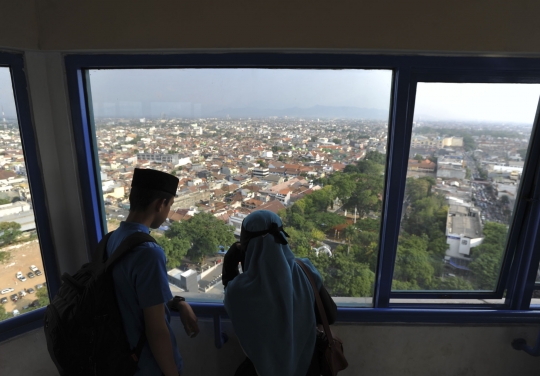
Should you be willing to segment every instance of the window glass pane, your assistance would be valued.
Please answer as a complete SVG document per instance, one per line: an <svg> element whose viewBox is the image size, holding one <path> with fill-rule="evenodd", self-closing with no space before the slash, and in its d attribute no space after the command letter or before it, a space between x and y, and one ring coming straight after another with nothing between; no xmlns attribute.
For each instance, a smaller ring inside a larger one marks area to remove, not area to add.
<svg viewBox="0 0 540 376"><path fill-rule="evenodd" d="M134 167L159 169L180 177L179 195L166 222L153 233L166 251L171 278L178 286L171 287L175 293L180 287L190 291L181 293L193 299L222 299L221 264L223 254L238 235L243 218L253 210L268 209L282 216L292 249L297 256L309 257L321 272L329 290L341 305L371 303L378 248L379 226L384 176L392 72L371 70L214 69L158 69L154 70L91 70L90 78L103 199L109 230L115 229L128 214L130 185ZM207 227L213 227L216 238L204 245L199 240L207 237ZM192 278L197 277L190 286L180 274L193 269Z"/></svg>
<svg viewBox="0 0 540 376"><path fill-rule="evenodd" d="M478 84L418 83L417 93L403 213L392 290L493 291L496 287L506 246L508 232L521 179L540 91L540 85L516 84Z"/></svg>
<svg viewBox="0 0 540 376"><path fill-rule="evenodd" d="M0 291L0 320L5 320L44 306L49 302L39 243L37 236L33 208L20 135L9 68L0 67Z"/></svg>

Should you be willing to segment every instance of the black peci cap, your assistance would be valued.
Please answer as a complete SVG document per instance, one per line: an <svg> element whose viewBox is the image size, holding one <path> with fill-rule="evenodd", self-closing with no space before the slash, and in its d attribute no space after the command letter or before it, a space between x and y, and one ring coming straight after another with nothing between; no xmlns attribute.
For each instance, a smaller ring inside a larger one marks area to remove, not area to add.
<svg viewBox="0 0 540 376"><path fill-rule="evenodd" d="M176 197L177 186L178 188L179 179L173 175L152 169L143 169L135 168L131 187L136 187L153 190L165 192L170 194Z"/></svg>

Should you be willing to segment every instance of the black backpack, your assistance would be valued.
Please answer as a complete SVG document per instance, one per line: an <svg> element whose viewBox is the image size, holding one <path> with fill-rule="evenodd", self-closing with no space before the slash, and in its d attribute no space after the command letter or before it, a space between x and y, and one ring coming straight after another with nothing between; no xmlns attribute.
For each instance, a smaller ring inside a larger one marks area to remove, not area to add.
<svg viewBox="0 0 540 376"><path fill-rule="evenodd" d="M63 282L56 295L46 310L44 320L44 329L49 353L58 370L61 375L116 375L132 375L136 372L139 356L147 339L143 331L135 349L130 348L124 329L121 315L117 302L112 274L113 265L133 248L145 242L155 242L155 239L146 233L138 232L127 237L114 252L111 258L106 261L106 245L112 231L100 241L93 261L82 266L80 270L72 276L66 273L62 277Z"/></svg>

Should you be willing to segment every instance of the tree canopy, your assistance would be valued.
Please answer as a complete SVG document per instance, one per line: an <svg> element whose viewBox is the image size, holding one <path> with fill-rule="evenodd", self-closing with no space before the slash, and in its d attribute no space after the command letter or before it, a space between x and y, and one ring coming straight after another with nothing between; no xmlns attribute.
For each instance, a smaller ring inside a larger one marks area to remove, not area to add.
<svg viewBox="0 0 540 376"><path fill-rule="evenodd" d="M0 222L0 244L5 246L10 244L14 242L18 237L21 233L20 228L21 230L21 224L14 222Z"/></svg>
<svg viewBox="0 0 540 376"><path fill-rule="evenodd" d="M491 290L495 289L498 279L506 244L507 230L507 226L496 222L486 222L483 232L484 238L481 245L472 249L472 256L473 260L469 266L474 275L477 287L481 289Z"/></svg>
<svg viewBox="0 0 540 376"><path fill-rule="evenodd" d="M201 261L207 256L215 254L217 252L219 245L228 246L235 242L233 228L217 218L210 213L203 213L196 214L188 220L180 222L173 222L168 230L163 234L170 240L159 240L160 244L164 245L165 252L169 252L172 258L171 262L179 262L186 254L192 261Z"/></svg>

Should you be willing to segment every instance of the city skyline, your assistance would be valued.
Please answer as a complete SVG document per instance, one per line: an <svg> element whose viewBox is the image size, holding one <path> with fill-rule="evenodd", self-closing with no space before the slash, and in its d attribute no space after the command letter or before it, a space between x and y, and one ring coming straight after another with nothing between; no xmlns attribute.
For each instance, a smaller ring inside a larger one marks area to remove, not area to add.
<svg viewBox="0 0 540 376"><path fill-rule="evenodd" d="M307 70L277 69L185 69L125 70L91 70L90 77L95 118L255 118L280 117L298 118L387 120L389 115L392 72L388 70ZM415 105L415 121L468 121L490 123L532 124L540 95L540 84L469 84L447 83L418 83ZM17 119L9 69L0 68L0 108L8 119Z"/></svg>

